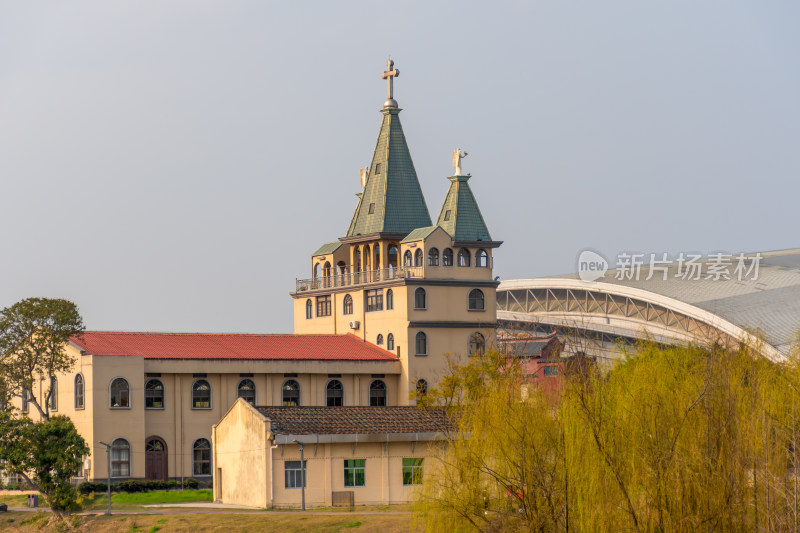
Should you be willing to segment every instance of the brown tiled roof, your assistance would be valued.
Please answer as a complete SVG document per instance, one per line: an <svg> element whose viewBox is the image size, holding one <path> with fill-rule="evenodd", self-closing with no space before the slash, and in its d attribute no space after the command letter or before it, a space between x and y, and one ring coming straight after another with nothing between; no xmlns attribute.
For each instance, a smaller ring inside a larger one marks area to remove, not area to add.
<svg viewBox="0 0 800 533"><path fill-rule="evenodd" d="M274 433L290 435L321 434L366 434L443 432L447 426L444 410L440 409L423 410L412 406L408 407L255 407L260 412L271 421L271 428Z"/></svg>
<svg viewBox="0 0 800 533"><path fill-rule="evenodd" d="M321 334L294 335L290 334L219 334L86 331L79 337L74 337L70 340L87 354L102 355L141 355L146 359L270 360L374 361L394 361L398 359L394 354L350 334L343 335Z"/></svg>

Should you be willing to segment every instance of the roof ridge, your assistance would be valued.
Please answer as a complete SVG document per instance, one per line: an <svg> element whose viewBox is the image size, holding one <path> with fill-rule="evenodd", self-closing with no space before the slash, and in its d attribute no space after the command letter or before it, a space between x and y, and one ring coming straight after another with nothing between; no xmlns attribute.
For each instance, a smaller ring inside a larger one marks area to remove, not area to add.
<svg viewBox="0 0 800 533"><path fill-rule="evenodd" d="M175 332L153 331L124 331L102 330L85 330L82 334L104 334L127 335L188 336L243 336L262 337L266 336L299 337L338 337L355 336L351 333L342 334L326 333L249 333L227 332Z"/></svg>

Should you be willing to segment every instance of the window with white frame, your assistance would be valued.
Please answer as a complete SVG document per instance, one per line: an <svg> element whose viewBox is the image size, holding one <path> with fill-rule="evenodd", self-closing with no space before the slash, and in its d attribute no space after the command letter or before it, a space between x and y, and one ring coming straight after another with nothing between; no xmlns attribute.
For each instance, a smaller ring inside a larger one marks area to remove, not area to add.
<svg viewBox="0 0 800 533"><path fill-rule="evenodd" d="M303 461L304 465L299 461L284 461L285 473L285 489L292 489L301 488L306 485L306 481L307 461Z"/></svg>

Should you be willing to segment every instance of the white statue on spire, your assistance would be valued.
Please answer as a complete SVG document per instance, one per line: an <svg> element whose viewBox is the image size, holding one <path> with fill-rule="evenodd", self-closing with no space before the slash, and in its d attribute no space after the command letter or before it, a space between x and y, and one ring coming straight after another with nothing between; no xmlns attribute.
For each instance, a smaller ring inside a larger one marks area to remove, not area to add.
<svg viewBox="0 0 800 533"><path fill-rule="evenodd" d="M461 147L457 149L457 150L453 152L453 165L455 168L455 173L454 175L458 176L462 176L461 160L469 154L465 151L462 153Z"/></svg>

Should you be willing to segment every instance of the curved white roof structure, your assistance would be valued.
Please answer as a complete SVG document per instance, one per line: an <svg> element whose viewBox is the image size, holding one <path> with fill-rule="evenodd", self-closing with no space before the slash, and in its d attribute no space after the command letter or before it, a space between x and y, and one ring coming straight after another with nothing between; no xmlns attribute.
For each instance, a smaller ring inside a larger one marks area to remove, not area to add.
<svg viewBox="0 0 800 533"><path fill-rule="evenodd" d="M750 272L736 271L737 257L703 259L695 263L698 270L687 273L686 265L677 261L652 268L647 260L638 270L626 267L610 270L595 281L582 281L577 274L553 277L504 281L497 289L498 320L507 322L535 324L540 327L592 335L604 341L606 348L617 339L630 340L648 337L665 343L725 340L757 344L764 355L775 361L785 359L796 345L800 331L800 248L755 254L747 254L746 258L756 258L757 273L751 260L745 263ZM719 264L727 260L725 275L719 276L712 263Z"/></svg>

